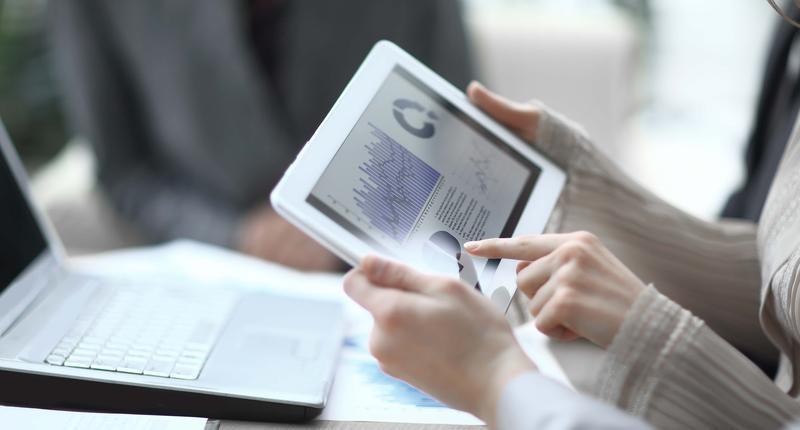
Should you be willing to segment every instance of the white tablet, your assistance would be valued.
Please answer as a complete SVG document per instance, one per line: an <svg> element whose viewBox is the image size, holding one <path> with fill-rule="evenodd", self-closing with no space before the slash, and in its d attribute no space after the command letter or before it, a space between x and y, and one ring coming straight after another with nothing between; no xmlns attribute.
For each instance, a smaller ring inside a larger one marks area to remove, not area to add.
<svg viewBox="0 0 800 430"><path fill-rule="evenodd" d="M402 260L422 270L460 277L506 310L516 289L515 261L479 259L461 252L465 241L542 232L565 182L565 172L470 103L463 93L394 44L383 41L375 45L329 113L271 194L273 208L352 265L371 252Z"/></svg>

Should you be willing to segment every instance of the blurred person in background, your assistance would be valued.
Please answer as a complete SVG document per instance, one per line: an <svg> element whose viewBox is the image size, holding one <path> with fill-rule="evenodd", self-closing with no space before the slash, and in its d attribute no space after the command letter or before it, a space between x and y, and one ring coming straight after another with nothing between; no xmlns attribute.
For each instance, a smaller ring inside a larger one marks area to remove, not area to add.
<svg viewBox="0 0 800 430"><path fill-rule="evenodd" d="M729 198L722 212L723 217L744 219L758 222L780 160L800 109L800 44L798 38L800 30L788 20L800 21L800 9L794 6L791 0L787 0L783 9L786 19L780 21L772 36L751 131L748 139L746 157L746 168L747 174L741 187Z"/></svg>
<svg viewBox="0 0 800 430"><path fill-rule="evenodd" d="M57 69L65 94L67 113L78 134L87 138L96 152L100 184L115 210L153 241L190 238L228 247L304 270L341 270L343 262L277 215L269 206L268 194L325 115L373 44L380 39L391 39L458 86L464 86L473 74L458 0L340 0L333 2L306 0L191 0L157 1L63 0L50 2L51 32Z"/></svg>

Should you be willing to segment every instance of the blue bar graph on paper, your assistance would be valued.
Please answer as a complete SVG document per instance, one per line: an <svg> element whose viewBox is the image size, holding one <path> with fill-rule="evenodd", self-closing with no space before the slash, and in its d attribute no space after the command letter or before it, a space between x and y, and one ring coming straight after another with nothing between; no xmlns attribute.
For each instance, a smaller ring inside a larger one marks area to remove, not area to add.
<svg viewBox="0 0 800 430"><path fill-rule="evenodd" d="M376 126L370 123L375 140L364 145L369 158L358 167L363 174L360 180L360 186L353 189L356 204L363 212L370 224L400 243L406 238L440 178L440 173L427 164Z"/></svg>

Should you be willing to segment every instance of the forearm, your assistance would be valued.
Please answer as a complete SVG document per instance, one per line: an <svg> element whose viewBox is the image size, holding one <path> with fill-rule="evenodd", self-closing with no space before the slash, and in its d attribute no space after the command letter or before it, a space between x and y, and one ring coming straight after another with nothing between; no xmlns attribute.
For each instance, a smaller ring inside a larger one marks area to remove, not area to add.
<svg viewBox="0 0 800 430"><path fill-rule="evenodd" d="M206 195L190 185L181 183L163 175L156 175L146 170L133 167L124 170L115 172L112 178L104 178L101 174L101 183L117 211L152 239L160 241L184 238L188 238L232 248L237 246L237 230L243 214L221 200Z"/></svg>
<svg viewBox="0 0 800 430"><path fill-rule="evenodd" d="M800 404L783 392L744 356L718 336L699 319L664 296L651 287L641 295L631 310L610 347L595 390L598 396L636 415L643 417L658 428L753 428L776 429L783 428L800 415Z"/></svg>
<svg viewBox="0 0 800 430"><path fill-rule="evenodd" d="M587 230L597 235L614 254L644 281L658 286L659 291L700 317L715 331L764 367L776 364L777 352L760 329L758 315L760 281L755 225L749 224L710 223L697 219L670 205L640 186L621 171L617 165L593 146L579 129L554 113L546 111L541 121L537 144L567 168L569 180L547 230L554 232Z"/></svg>
<svg viewBox="0 0 800 430"><path fill-rule="evenodd" d="M645 423L609 406L570 390L537 372L529 372L518 376L505 385L497 407L496 428L501 430L554 429L564 430L575 429L647 429L652 428Z"/></svg>

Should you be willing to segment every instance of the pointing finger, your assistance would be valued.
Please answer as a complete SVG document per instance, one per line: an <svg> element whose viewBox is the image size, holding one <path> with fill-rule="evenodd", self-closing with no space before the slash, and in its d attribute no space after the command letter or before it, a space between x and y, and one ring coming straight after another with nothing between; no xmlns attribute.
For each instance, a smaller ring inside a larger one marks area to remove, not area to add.
<svg viewBox="0 0 800 430"><path fill-rule="evenodd" d="M570 239L570 235L566 234L543 234L541 235L528 235L511 238L495 238L465 243L464 247L470 254L487 258L506 258L518 260L534 261L544 256L549 254L559 246Z"/></svg>

